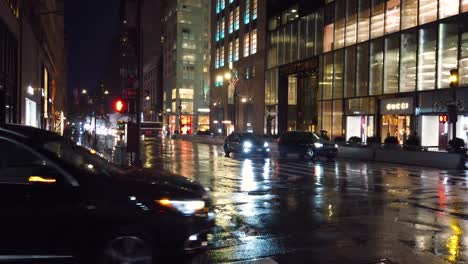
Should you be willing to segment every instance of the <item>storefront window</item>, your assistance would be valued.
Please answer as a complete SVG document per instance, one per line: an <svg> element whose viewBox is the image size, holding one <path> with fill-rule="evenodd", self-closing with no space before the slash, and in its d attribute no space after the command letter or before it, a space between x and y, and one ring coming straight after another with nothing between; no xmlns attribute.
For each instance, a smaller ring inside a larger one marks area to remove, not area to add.
<svg viewBox="0 0 468 264"><path fill-rule="evenodd" d="M323 109L322 126L322 130L328 131L330 135L331 130L332 120L332 101L323 101Z"/></svg>
<svg viewBox="0 0 468 264"><path fill-rule="evenodd" d="M402 0L402 17L401 21L402 25L402 29L406 29L417 26L418 12L418 0Z"/></svg>
<svg viewBox="0 0 468 264"><path fill-rule="evenodd" d="M439 133L439 129L440 124L439 123L438 116L430 116L424 115L422 116L421 133L421 145L424 146L433 146L431 147L439 146L439 134L434 132L435 129Z"/></svg>
<svg viewBox="0 0 468 264"><path fill-rule="evenodd" d="M342 136L343 124L342 126L343 120L343 104L342 100L334 100L333 103L333 113L332 120L333 118L332 125L332 131L331 135L333 138L338 136Z"/></svg>
<svg viewBox="0 0 468 264"><path fill-rule="evenodd" d="M322 131L323 110L323 106L322 101L319 101L317 104L318 119L317 122L317 128L316 132L320 131L321 129Z"/></svg>
<svg viewBox="0 0 468 264"><path fill-rule="evenodd" d="M345 45L347 46L352 45L356 43L357 18L357 1L359 0L348 0L346 7L346 36Z"/></svg>
<svg viewBox="0 0 468 264"><path fill-rule="evenodd" d="M464 22L463 27L462 26L463 31L461 35L461 56L459 68L460 85L468 84L468 23ZM467 6L468 4L468 0L467 1Z"/></svg>
<svg viewBox="0 0 468 264"><path fill-rule="evenodd" d="M428 23L436 20L437 18L437 11L438 5L437 0L420 0L419 9L419 23L422 24ZM454 0L450 1L453 2L453 1Z"/></svg>
<svg viewBox="0 0 468 264"><path fill-rule="evenodd" d="M411 117L404 115L382 115L382 143L386 137L396 137L399 144L403 144L411 133L410 128L410 123Z"/></svg>
<svg viewBox="0 0 468 264"><path fill-rule="evenodd" d="M435 28L424 28L420 29L419 40L419 50L418 59L419 57L418 66L418 90L430 90L435 88L436 57L436 36L437 36Z"/></svg>
<svg viewBox="0 0 468 264"><path fill-rule="evenodd" d="M373 116L359 115L357 116L347 116L346 119L346 138L348 141L350 137L359 137L361 138L363 142L367 142L367 138L373 136L373 120L374 120Z"/></svg>
<svg viewBox="0 0 468 264"><path fill-rule="evenodd" d="M410 31L402 34L401 39L401 49L400 82L400 92L410 92L415 90L416 84L416 62L417 42L416 31Z"/></svg>
<svg viewBox="0 0 468 264"><path fill-rule="evenodd" d="M439 6L439 19L451 16L458 14L459 10L459 1L447 0L438 0L440 1Z"/></svg>
<svg viewBox="0 0 468 264"><path fill-rule="evenodd" d="M335 32L334 49L338 49L342 47L344 47L345 27L345 1L343 0L337 0L335 4L336 5L335 12Z"/></svg>
<svg viewBox="0 0 468 264"><path fill-rule="evenodd" d="M345 51L345 77L344 86L345 84L344 92L344 96L345 98L354 97L355 95L356 73L356 47L352 46L354 47L348 47Z"/></svg>
<svg viewBox="0 0 468 264"><path fill-rule="evenodd" d="M439 29L438 70L438 88L450 88L450 83L449 79L450 75L450 70L458 67L457 63L458 53L458 29L457 24L451 23L441 23L439 25Z"/></svg>
<svg viewBox="0 0 468 264"><path fill-rule="evenodd" d="M324 55L324 68L323 89L323 99L331 99L332 97L332 91L333 71L333 54L329 53L331 54L328 54Z"/></svg>
<svg viewBox="0 0 468 264"><path fill-rule="evenodd" d="M394 35L385 39L385 52L384 75L384 94L397 93L398 91L398 83L399 75L398 71L399 65L399 36Z"/></svg>
<svg viewBox="0 0 468 264"><path fill-rule="evenodd" d="M387 1L386 10L386 21L385 30L386 34L398 31L400 28L400 4L401 4L400 0L389 0Z"/></svg>
<svg viewBox="0 0 468 264"><path fill-rule="evenodd" d="M356 91L356 95L359 96L367 96L368 94L369 71L369 46L368 42L367 42L357 46L357 52L356 83L357 87Z"/></svg>
<svg viewBox="0 0 468 264"><path fill-rule="evenodd" d="M344 50L342 49L343 50L336 51L334 55L334 67L333 94L333 98L335 99L342 98L343 96L343 79L344 81L343 74L343 70Z"/></svg>
<svg viewBox="0 0 468 264"><path fill-rule="evenodd" d="M385 1L383 0L372 0L371 17L371 38L376 38L382 36L384 32L384 17Z"/></svg>
<svg viewBox="0 0 468 264"><path fill-rule="evenodd" d="M362 42L368 40L369 38L369 28L370 8L370 0L359 0L358 7L358 42Z"/></svg>
<svg viewBox="0 0 468 264"><path fill-rule="evenodd" d="M288 105L297 105L297 76L289 76L288 79Z"/></svg>
<svg viewBox="0 0 468 264"><path fill-rule="evenodd" d="M369 78L370 88L370 95L378 95L382 94L382 87L383 79L382 81L383 73L383 43L382 39L378 39L380 40L375 40L371 42L370 49L370 74Z"/></svg>

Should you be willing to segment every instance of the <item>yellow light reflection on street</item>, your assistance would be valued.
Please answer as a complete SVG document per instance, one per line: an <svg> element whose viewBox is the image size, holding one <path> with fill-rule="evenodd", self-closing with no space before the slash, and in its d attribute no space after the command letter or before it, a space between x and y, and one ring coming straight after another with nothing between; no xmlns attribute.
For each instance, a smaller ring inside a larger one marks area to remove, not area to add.
<svg viewBox="0 0 468 264"><path fill-rule="evenodd" d="M452 235L447 239L446 245L449 254L448 259L451 262L456 262L460 254L461 248L461 237L463 233L463 232L459 225L457 220L454 219L452 225L451 223L450 227L452 231Z"/></svg>

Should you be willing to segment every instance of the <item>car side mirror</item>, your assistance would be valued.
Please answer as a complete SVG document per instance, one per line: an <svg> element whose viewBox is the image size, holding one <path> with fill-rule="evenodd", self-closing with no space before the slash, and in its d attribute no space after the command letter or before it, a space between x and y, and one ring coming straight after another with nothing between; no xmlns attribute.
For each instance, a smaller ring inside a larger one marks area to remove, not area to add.
<svg viewBox="0 0 468 264"><path fill-rule="evenodd" d="M30 172L30 176L28 178L28 183L32 184L47 185L52 185L57 184L59 178L58 174L53 168L47 167L40 167L42 168L37 168L33 170Z"/></svg>

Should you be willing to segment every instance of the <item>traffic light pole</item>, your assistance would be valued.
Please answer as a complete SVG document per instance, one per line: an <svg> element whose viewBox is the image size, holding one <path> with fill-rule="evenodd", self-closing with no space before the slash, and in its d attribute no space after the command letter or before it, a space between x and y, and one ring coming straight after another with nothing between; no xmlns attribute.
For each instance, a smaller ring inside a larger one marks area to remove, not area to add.
<svg viewBox="0 0 468 264"><path fill-rule="evenodd" d="M136 147L135 158L132 165L139 167L141 166L141 154L140 133L140 128L141 118L140 114L141 104L141 91L143 84L142 56L143 51L142 50L142 27L141 22L142 24L141 17L141 0L137 0L137 59L137 63L138 83L136 91L136 122L138 139L136 142Z"/></svg>

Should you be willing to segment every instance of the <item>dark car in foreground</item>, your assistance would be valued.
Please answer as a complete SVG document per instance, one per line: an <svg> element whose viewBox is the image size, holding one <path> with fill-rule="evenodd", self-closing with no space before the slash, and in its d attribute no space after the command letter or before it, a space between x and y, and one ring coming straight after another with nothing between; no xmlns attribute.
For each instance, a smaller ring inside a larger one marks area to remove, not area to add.
<svg viewBox="0 0 468 264"><path fill-rule="evenodd" d="M187 256L187 252L197 252L207 247L209 234L214 223L210 200L207 191L199 184L189 179L167 173L141 170L124 171L110 164L91 149L85 149L56 134L30 127L15 125L1 125L0 130L0 209L1 213L0 228L0 260L7 259L11 262L37 263L43 258L47 264L57 259L70 260L76 263L155 263L164 256L173 254Z"/></svg>
<svg viewBox="0 0 468 264"><path fill-rule="evenodd" d="M325 157L330 160L332 160L336 157L337 153L337 146L329 141L319 138L316 134L312 132L302 131L288 131L280 136L278 143L279 152L281 157L285 157L290 153L294 154L298 154L304 157L304 158L312 160L313 159L320 156Z"/></svg>
<svg viewBox="0 0 468 264"><path fill-rule="evenodd" d="M225 139L224 146L224 150L226 157L231 153L239 154L243 156L260 155L267 158L270 154L270 147L268 142L264 139L252 133L233 133Z"/></svg>

